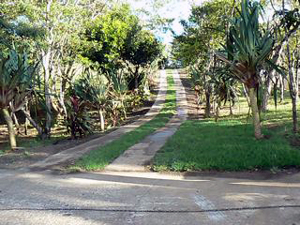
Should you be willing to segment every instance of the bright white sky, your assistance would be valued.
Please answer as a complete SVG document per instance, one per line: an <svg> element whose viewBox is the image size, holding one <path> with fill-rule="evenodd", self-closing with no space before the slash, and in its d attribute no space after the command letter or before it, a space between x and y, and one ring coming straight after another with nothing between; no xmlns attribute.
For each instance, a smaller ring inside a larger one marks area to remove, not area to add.
<svg viewBox="0 0 300 225"><path fill-rule="evenodd" d="M150 12L154 14L158 14L163 17L166 18L173 18L175 19L173 23L172 28L176 33L176 34L180 34L183 30L182 27L179 22L183 19L187 20L190 14L191 10L192 3L198 5L205 0L166 0L167 3L156 12L153 12L153 8L151 7L153 2L153 0L127 0L134 10L135 9L145 9ZM167 32L166 34L162 33L156 34L158 35L162 38L164 43L166 43L166 44L171 42L173 38L173 36L171 32Z"/></svg>
<svg viewBox="0 0 300 225"><path fill-rule="evenodd" d="M183 32L183 29L180 23L180 20L187 20L191 12L192 5L199 5L204 2L210 0L123 0L131 5L134 10L144 9L154 15L157 14L165 18L173 18L175 19L172 25L172 29L174 30L177 35ZM160 37L165 44L169 44L173 40L173 36L171 32L164 33L160 32L155 34ZM160 7L158 11L154 11L152 5L153 7L153 2L164 2L164 6ZM267 13L265 19L266 21L272 17L270 16L274 14L270 7L266 9Z"/></svg>

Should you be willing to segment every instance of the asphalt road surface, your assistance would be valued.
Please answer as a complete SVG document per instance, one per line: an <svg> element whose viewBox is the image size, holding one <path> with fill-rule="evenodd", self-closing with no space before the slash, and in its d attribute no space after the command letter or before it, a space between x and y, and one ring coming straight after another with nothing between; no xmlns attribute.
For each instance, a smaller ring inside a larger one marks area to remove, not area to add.
<svg viewBox="0 0 300 225"><path fill-rule="evenodd" d="M300 225L300 174L288 175L273 178L251 175L236 179L226 175L198 176L165 175L153 173L83 173L63 175L56 175L49 172L33 172L0 170L0 225L8 225L45 225L79 225L102 224L116 225L133 224L141 225L172 224L186 224L191 225L212 224L227 225L231 224L252 225Z"/></svg>

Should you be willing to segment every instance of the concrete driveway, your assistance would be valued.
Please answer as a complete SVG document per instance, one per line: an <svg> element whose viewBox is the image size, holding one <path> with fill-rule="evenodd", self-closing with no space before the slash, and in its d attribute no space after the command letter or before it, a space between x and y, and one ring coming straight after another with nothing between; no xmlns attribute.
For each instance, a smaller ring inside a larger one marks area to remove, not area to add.
<svg viewBox="0 0 300 225"><path fill-rule="evenodd" d="M109 224L113 225L134 224L186 224L190 225L209 224L216 224L225 225L229 224L258 225L300 225L300 174L288 175L271 179L260 177L256 179L238 179L216 176L196 176L164 175L153 173L83 173L63 175L54 175L49 172L37 172L39 173L16 171L0 170L0 224L41 225L50 225Z"/></svg>

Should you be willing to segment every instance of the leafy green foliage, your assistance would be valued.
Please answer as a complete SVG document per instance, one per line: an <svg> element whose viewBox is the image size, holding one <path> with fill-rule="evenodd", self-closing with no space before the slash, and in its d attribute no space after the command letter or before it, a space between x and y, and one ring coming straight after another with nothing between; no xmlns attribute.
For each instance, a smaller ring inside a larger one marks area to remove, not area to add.
<svg viewBox="0 0 300 225"><path fill-rule="evenodd" d="M148 135L152 133L156 130L164 126L175 113L176 101L176 93L173 88L174 82L170 75L168 77L168 88L165 106L157 116L149 122L124 135L118 139L112 142L97 150L93 151L86 155L76 162L75 166L73 166L69 169L78 169L78 168L86 170L97 170L102 169L106 166L126 150L132 146L140 141Z"/></svg>
<svg viewBox="0 0 300 225"><path fill-rule="evenodd" d="M116 126L126 119L127 115L127 111L126 104L128 100L129 96L127 84L124 77L124 74L120 73L118 73L114 69L114 71L110 72L108 76L107 77L109 80L111 85L109 90L108 99L109 103L105 110L106 110L107 116L113 126Z"/></svg>
<svg viewBox="0 0 300 225"><path fill-rule="evenodd" d="M215 76L212 76L211 83L213 86L213 94L215 99L216 97L216 102L219 104L223 103L225 106L226 102L230 101L234 104L236 100L239 93L239 89L237 85L237 81L231 76L228 70L228 67L216 67L214 73L215 71Z"/></svg>
<svg viewBox="0 0 300 225"><path fill-rule="evenodd" d="M126 39L124 48L121 54L122 59L128 62L127 68L130 72L129 80L135 82L129 82L129 90L137 89L142 83L146 76L145 72L142 72L139 70L148 67L157 59L158 59L161 54L162 46L151 32L142 29L142 27L137 24L128 34Z"/></svg>
<svg viewBox="0 0 300 225"><path fill-rule="evenodd" d="M172 48L173 57L178 60L182 61L184 65L202 64L205 65L209 57L210 52L221 47L222 42L226 39L226 29L228 25L228 22L231 16L232 8L232 1L226 0L216 0L212 1L207 1L200 5L202 6L194 6L188 21L180 21L184 29L184 33L180 35L175 37Z"/></svg>
<svg viewBox="0 0 300 225"><path fill-rule="evenodd" d="M23 106L25 98L32 92L34 85L35 81L34 77L35 73L35 65L30 65L28 61L27 54L25 53L21 54L15 51L16 50L11 50L7 56L0 54L0 108L4 108L8 107L11 101L14 111L17 111Z"/></svg>
<svg viewBox="0 0 300 225"><path fill-rule="evenodd" d="M135 86L140 84L144 77L144 73L138 70L141 68L149 67L151 63L155 61L160 55L162 47L153 34L149 31L145 30L143 26L141 26L137 16L133 15L128 5L120 5L108 13L100 17L91 24L86 31L86 46L82 53L82 55L98 65L102 72L108 74L108 75L117 73L126 68L128 75L127 80L129 89L134 90Z"/></svg>
<svg viewBox="0 0 300 225"><path fill-rule="evenodd" d="M83 56L94 62L97 62L103 72L112 69L113 66L118 66L117 60L119 59L120 55L123 50L127 34L130 30L132 26L133 28L138 22L138 18L132 14L128 5L122 5L115 8L106 14L103 15L91 23L87 29L85 34L87 41L82 53Z"/></svg>
<svg viewBox="0 0 300 225"><path fill-rule="evenodd" d="M139 24L135 24L135 28L134 26L127 35L126 39L125 40L126 45L125 45L121 55L123 59L128 61L134 65L138 65L143 67L152 62L159 56L161 52L161 48L160 44L153 34L149 31L141 29L143 28Z"/></svg>
<svg viewBox="0 0 300 225"><path fill-rule="evenodd" d="M249 88L257 88L260 81L259 66L268 61L266 60L272 51L274 40L271 31L267 30L263 32L260 28L259 17L262 8L260 4L256 2L250 2L247 0L243 0L241 5L242 9L238 16L232 20L226 47L227 58L219 54L220 59L228 64L235 77Z"/></svg>
<svg viewBox="0 0 300 225"><path fill-rule="evenodd" d="M67 127L71 134L73 138L77 138L78 133L80 137L88 133L92 133L91 123L88 112L88 109L90 109L94 99L92 88L88 79L82 78L76 82L70 87L68 97L66 100L67 111L68 113L66 123Z"/></svg>

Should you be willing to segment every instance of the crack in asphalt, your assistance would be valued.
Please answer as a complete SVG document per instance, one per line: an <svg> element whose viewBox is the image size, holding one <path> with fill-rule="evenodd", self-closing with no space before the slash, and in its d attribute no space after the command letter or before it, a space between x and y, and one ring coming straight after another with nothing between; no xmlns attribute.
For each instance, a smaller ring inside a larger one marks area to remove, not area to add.
<svg viewBox="0 0 300 225"><path fill-rule="evenodd" d="M273 206L265 206L251 207L229 208L214 209L198 210L145 210L123 209L108 209L102 208L104 209L98 208L0 208L0 212L3 211L90 211L101 212L105 212L136 213L199 213L216 212L235 211L256 210L272 209L287 208L300 208L300 205L275 205Z"/></svg>

